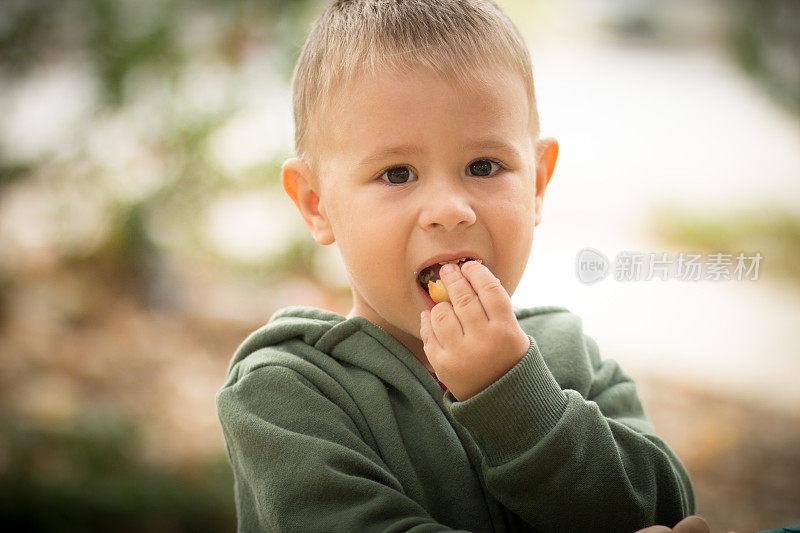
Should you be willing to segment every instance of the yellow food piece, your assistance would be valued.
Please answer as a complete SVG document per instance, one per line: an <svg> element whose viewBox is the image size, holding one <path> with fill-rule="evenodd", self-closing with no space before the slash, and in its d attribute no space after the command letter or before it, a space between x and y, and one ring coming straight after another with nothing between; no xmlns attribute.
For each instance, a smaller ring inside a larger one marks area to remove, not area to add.
<svg viewBox="0 0 800 533"><path fill-rule="evenodd" d="M428 291L433 301L437 303L446 302L450 301L448 294L441 280L437 280L436 282L432 281L428 281Z"/></svg>

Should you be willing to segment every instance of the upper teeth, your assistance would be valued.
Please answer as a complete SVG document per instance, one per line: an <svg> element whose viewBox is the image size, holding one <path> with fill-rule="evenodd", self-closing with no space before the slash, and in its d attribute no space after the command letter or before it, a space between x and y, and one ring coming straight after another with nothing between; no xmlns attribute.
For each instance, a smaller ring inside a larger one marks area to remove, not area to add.
<svg viewBox="0 0 800 533"><path fill-rule="evenodd" d="M467 257L462 258L439 262L431 265L427 267L417 275L421 278L422 284L427 283L428 280L434 278L438 279L438 268L433 268L435 267L450 263L454 263L455 264L469 260L471 259ZM424 277L422 274L423 271L426 271Z"/></svg>

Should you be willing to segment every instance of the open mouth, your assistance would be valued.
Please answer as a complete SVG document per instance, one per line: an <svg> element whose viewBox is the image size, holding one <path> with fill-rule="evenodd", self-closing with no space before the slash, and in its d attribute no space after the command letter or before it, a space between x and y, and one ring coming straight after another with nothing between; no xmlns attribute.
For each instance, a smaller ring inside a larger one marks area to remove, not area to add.
<svg viewBox="0 0 800 533"><path fill-rule="evenodd" d="M418 283L427 293L429 289L429 282L437 283L440 279L440 269L444 264L453 263L459 265L471 260L483 262L479 259L468 257L458 259L435 263L421 270L417 277Z"/></svg>

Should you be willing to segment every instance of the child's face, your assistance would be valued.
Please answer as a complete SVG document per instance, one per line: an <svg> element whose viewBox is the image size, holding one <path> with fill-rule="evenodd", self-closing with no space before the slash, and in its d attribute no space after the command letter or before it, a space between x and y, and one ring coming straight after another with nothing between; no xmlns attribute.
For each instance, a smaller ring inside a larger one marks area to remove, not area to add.
<svg viewBox="0 0 800 533"><path fill-rule="evenodd" d="M316 240L322 244L338 242L351 282L354 300L351 315L361 315L383 327L419 357L423 354L419 333L419 312L434 305L418 281L420 270L441 261L467 257L481 259L511 295L518 285L529 257L537 211L546 180L541 185L536 202L536 145L529 127L529 106L522 80L501 70L485 73L457 87L421 70L402 75L386 72L372 79L361 79L326 113L315 148L321 165L309 182L319 200L314 214L304 215Z"/></svg>

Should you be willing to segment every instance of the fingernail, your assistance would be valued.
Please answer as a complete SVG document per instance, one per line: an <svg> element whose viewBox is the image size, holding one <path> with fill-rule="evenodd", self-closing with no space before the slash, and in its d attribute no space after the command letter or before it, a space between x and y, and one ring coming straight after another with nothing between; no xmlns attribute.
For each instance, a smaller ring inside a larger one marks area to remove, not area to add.
<svg viewBox="0 0 800 533"><path fill-rule="evenodd" d="M440 270L440 276L451 275L456 272L457 268L456 264L450 263L446 263L448 264L443 265L441 269Z"/></svg>

